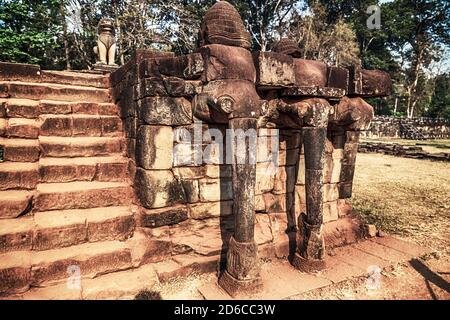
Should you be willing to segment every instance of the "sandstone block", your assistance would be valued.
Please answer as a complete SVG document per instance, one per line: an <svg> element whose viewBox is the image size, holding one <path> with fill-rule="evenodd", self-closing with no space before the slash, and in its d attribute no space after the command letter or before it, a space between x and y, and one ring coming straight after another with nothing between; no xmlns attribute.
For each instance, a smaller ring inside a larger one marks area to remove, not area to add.
<svg viewBox="0 0 450 320"><path fill-rule="evenodd" d="M253 84L256 80L256 71L251 53L247 50L239 47L233 47L216 44L207 45L200 48L205 64L205 70L202 76L202 81L206 82L224 79L238 79L251 81Z"/></svg>
<svg viewBox="0 0 450 320"><path fill-rule="evenodd" d="M33 196L32 192L21 191L17 191L0 191L0 219L10 219L15 218L23 214L31 209L31 203Z"/></svg>
<svg viewBox="0 0 450 320"><path fill-rule="evenodd" d="M162 125L184 125L192 123L192 105L186 98L160 97L149 97L139 101L138 100L139 118L147 124Z"/></svg>
<svg viewBox="0 0 450 320"><path fill-rule="evenodd" d="M189 205L190 213L191 218L200 220L215 217L222 217L231 215L233 212L232 208L234 203L231 201L215 201L217 202L199 203Z"/></svg>
<svg viewBox="0 0 450 320"><path fill-rule="evenodd" d="M222 178L220 179L212 179L208 178L199 180L200 190L200 201L211 201L230 200L233 196L233 192L231 179Z"/></svg>
<svg viewBox="0 0 450 320"><path fill-rule="evenodd" d="M157 126L141 125L137 131L136 148L136 157L137 165L147 169L169 169L172 167L173 157L173 131L171 127L165 126Z"/></svg>
<svg viewBox="0 0 450 320"><path fill-rule="evenodd" d="M38 168L37 164L23 163L6 162L4 163L0 163L0 182L1 180L0 190L15 189L34 189L38 183L39 177L38 172Z"/></svg>
<svg viewBox="0 0 450 320"><path fill-rule="evenodd" d="M33 139L37 139L39 134L39 129L40 125L38 121L31 119L12 118L8 120L7 127L4 134L8 137L18 138Z"/></svg>
<svg viewBox="0 0 450 320"><path fill-rule="evenodd" d="M164 207L186 202L185 195L181 183L174 176L170 170L145 170L137 167L135 179L135 191L142 205L148 209Z"/></svg>
<svg viewBox="0 0 450 320"><path fill-rule="evenodd" d="M263 87L267 87L271 88L276 87L282 87L293 86L295 82L294 60L291 56L274 52L256 52L253 56L257 70L257 85Z"/></svg>
<svg viewBox="0 0 450 320"><path fill-rule="evenodd" d="M284 167L278 167L277 174L276 172L275 179L273 193L278 194L282 194L292 192L294 191L296 181L295 176L296 167L294 166L289 166Z"/></svg>
<svg viewBox="0 0 450 320"><path fill-rule="evenodd" d="M29 119L37 118L39 114L39 103L38 101L23 99L9 99L6 103L6 113L9 118L31 118Z"/></svg>
<svg viewBox="0 0 450 320"><path fill-rule="evenodd" d="M140 222L143 227L157 228L162 226L169 225L177 224L188 219L188 212L187 207L182 205L174 206L173 207L157 209L141 209L141 215Z"/></svg>

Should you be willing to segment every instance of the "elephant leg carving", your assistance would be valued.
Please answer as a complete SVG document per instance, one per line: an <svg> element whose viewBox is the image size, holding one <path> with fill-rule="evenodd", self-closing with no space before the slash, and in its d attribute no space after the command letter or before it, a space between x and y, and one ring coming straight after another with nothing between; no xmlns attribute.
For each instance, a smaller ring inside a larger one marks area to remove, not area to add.
<svg viewBox="0 0 450 320"><path fill-rule="evenodd" d="M255 211L254 206L254 192L256 181L256 139L257 119L251 118L238 118L230 120L229 124L232 131L232 167L233 171L232 176L234 203L233 210L235 222L235 231L233 236L230 240L227 256L227 263L226 270L219 279L219 283L230 295L234 296L239 292L254 292L259 291L262 287L257 252L257 245L254 239ZM240 132L248 134L246 137L238 136ZM254 131L254 141L251 136Z"/></svg>

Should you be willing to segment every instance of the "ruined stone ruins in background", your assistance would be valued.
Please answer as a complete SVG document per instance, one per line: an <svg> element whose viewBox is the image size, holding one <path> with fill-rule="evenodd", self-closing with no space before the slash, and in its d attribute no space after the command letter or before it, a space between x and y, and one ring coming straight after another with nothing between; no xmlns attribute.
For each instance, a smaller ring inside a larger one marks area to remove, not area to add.
<svg viewBox="0 0 450 320"><path fill-rule="evenodd" d="M413 139L450 139L450 121L442 118L413 118L413 119L393 117L383 116L377 116L372 121L369 129L363 133L363 137L373 138L392 137L396 138Z"/></svg>
<svg viewBox="0 0 450 320"><path fill-rule="evenodd" d="M160 281L194 272L219 270L219 284L232 295L261 289L258 256L290 258L294 267L304 271L325 268L324 254L326 249L354 242L361 230L346 200L351 197L353 176L360 132L368 128L374 109L361 98L389 95L392 87L386 72L330 67L322 62L299 59L297 45L288 39L281 39L271 52L250 52L250 38L237 11L227 2L219 1L205 14L199 36L199 48L192 54L177 57L173 53L138 50L130 60L109 76L42 71L36 66L3 64L0 68L1 128L0 145L4 152L4 163L0 164L1 187L0 208L0 293L11 293L66 278L67 266L79 265L82 278L133 268L139 270L150 263L156 271ZM246 154L251 148L248 138L243 152L249 158L256 156L256 162L236 163L237 143L233 142L230 155L224 155L220 139L226 139L226 128L258 131L257 155ZM186 132L193 138L199 124L204 134L199 145L186 140ZM209 153L207 162L195 163L195 153L207 149ZM276 170L270 170L273 154L278 152ZM280 143L274 149L267 137L277 137ZM221 156L233 159L232 164L221 164Z"/></svg>

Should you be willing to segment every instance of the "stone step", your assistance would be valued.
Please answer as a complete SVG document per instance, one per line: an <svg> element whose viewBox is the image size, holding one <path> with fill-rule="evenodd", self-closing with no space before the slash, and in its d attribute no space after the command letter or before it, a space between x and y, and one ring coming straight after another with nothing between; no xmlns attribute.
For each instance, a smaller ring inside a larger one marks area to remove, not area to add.
<svg viewBox="0 0 450 320"><path fill-rule="evenodd" d="M123 138L115 137L47 137L41 136L39 139L42 157L80 157L103 156L109 155L115 153L122 153L125 149L125 141Z"/></svg>
<svg viewBox="0 0 450 320"><path fill-rule="evenodd" d="M105 89L63 84L41 83L32 83L15 81L13 82L0 82L0 86L4 92L4 96L8 98L28 99L39 100L51 100L75 102L94 102L101 103L110 102L109 89Z"/></svg>
<svg viewBox="0 0 450 320"><path fill-rule="evenodd" d="M52 115L47 115L43 116L40 116L42 123L40 130L40 136L63 136L67 137L74 136L87 136L98 137L102 136L107 137L118 137L123 136L122 127L122 120L117 116L82 115L60 115L56 116Z"/></svg>
<svg viewBox="0 0 450 320"><path fill-rule="evenodd" d="M39 103L39 114L43 115L46 114L79 114L98 115L102 115L119 116L119 108L115 104L111 103L104 103L82 102L68 102L48 100L41 100Z"/></svg>
<svg viewBox="0 0 450 320"><path fill-rule="evenodd" d="M42 211L71 209L83 209L101 207L117 206L130 205L132 198L132 190L128 183L118 182L70 182L66 183L42 183L37 185L37 193L34 207L37 212Z"/></svg>
<svg viewBox="0 0 450 320"><path fill-rule="evenodd" d="M39 144L39 140L35 139L10 139L0 137L0 147L3 148L3 161L24 162L34 162L38 161L40 153Z"/></svg>
<svg viewBox="0 0 450 320"><path fill-rule="evenodd" d="M111 273L99 276L93 279L81 279L80 286L78 287L69 288L66 283L57 284L52 286L33 288L28 292L14 296L13 299L36 300L78 300L82 299L87 300L122 300L147 299L149 293L153 293L155 298L160 298L159 292L153 290L158 286L158 280L152 265L145 265L138 268Z"/></svg>
<svg viewBox="0 0 450 320"><path fill-rule="evenodd" d="M33 216L14 219L4 219L0 225L0 252L7 252L21 250L35 250L37 251L48 250L75 245L88 242L94 242L110 240L124 240L128 238L132 235L134 228L134 224L133 213L130 207L125 206L123 207L107 207L88 209L64 210L59 210L44 212L38 212Z"/></svg>
<svg viewBox="0 0 450 320"><path fill-rule="evenodd" d="M17 189L34 189L37 184L39 179L38 168L38 163L16 162L4 162L0 164L0 190Z"/></svg>
<svg viewBox="0 0 450 320"><path fill-rule="evenodd" d="M102 88L109 88L109 77L102 74L94 74L77 72L67 71L41 71L41 81L45 83L51 83L64 84L84 86Z"/></svg>
<svg viewBox="0 0 450 320"><path fill-rule="evenodd" d="M33 198L34 194L33 192L12 190L6 191L0 191L0 219L6 219L15 218L25 213L31 209L31 202Z"/></svg>
<svg viewBox="0 0 450 320"><path fill-rule="evenodd" d="M89 157L67 158L41 158L39 161L39 174L41 182L62 182L85 181L126 181L128 174L128 160L119 154L115 155L103 157Z"/></svg>
<svg viewBox="0 0 450 320"><path fill-rule="evenodd" d="M9 138L16 138L33 139L37 139L39 135L40 122L36 119L16 118L10 118L8 119L0 119L0 135Z"/></svg>
<svg viewBox="0 0 450 320"><path fill-rule="evenodd" d="M124 242L120 241L101 241L103 242L87 243L70 247L43 251L16 251L0 254L0 295L26 291L31 286L37 286L43 283L50 284L56 281L64 281L67 286L68 276L72 275L75 280L79 277L84 278L92 278L99 275L132 268L132 261L131 252Z"/></svg>

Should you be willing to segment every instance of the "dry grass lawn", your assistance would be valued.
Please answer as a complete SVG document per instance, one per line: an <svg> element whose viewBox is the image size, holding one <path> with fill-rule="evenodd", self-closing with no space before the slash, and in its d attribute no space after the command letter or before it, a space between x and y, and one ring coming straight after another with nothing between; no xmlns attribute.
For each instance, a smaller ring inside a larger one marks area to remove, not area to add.
<svg viewBox="0 0 450 320"><path fill-rule="evenodd" d="M379 228L389 233L396 234L432 248L442 253L449 255L450 233L450 163L425 160L411 159L375 154L358 154L354 182L353 197L352 201L355 211L365 222L374 224Z"/></svg>

